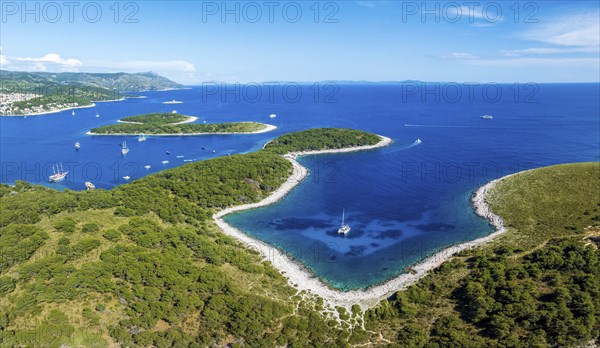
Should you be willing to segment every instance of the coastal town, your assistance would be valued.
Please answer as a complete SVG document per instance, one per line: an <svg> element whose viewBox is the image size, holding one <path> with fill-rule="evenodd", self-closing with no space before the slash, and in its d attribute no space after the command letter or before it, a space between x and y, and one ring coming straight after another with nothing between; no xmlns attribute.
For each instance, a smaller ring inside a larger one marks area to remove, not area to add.
<svg viewBox="0 0 600 348"><path fill-rule="evenodd" d="M41 97L40 95L32 93L0 93L0 115L5 116L14 116L31 115L55 112L67 109L80 107L83 106L76 102L50 102L37 105L33 103L29 105L23 105L20 103L30 100Z"/></svg>

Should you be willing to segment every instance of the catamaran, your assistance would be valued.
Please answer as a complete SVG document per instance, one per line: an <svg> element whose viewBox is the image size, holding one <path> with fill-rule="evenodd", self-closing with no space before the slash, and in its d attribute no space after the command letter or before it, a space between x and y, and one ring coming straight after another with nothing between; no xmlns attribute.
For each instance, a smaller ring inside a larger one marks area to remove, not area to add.
<svg viewBox="0 0 600 348"><path fill-rule="evenodd" d="M137 137L138 142L143 142L147 140L147 137L144 136L144 134L140 134L138 138Z"/></svg>
<svg viewBox="0 0 600 348"><path fill-rule="evenodd" d="M342 221L340 229L338 229L338 234L341 234L346 235L351 229L352 228L348 225L344 223L344 220L345 210L343 210L342 219Z"/></svg>
<svg viewBox="0 0 600 348"><path fill-rule="evenodd" d="M63 167L61 162L61 164L57 164L55 168L54 164L52 167L53 171L53 174L49 176L49 181L52 182L56 182L61 181L67 176L68 172L69 171L64 171Z"/></svg>
<svg viewBox="0 0 600 348"><path fill-rule="evenodd" d="M79 142L76 142L74 145L75 150L79 150L81 145L80 144Z"/></svg>
<svg viewBox="0 0 600 348"><path fill-rule="evenodd" d="M121 151L122 155L126 155L129 151L128 147L127 146L125 140L122 144L122 148Z"/></svg>
<svg viewBox="0 0 600 348"><path fill-rule="evenodd" d="M170 101L166 101L162 103L164 104L180 104L184 102L180 101L174 99Z"/></svg>

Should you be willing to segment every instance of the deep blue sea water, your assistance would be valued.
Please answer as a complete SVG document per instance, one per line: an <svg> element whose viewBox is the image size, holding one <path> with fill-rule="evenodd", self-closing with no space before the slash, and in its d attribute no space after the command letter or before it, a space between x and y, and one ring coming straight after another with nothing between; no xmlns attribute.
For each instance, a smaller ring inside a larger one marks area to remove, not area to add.
<svg viewBox="0 0 600 348"><path fill-rule="evenodd" d="M86 180L103 189L126 183L121 177L128 175L134 180L150 173L185 164L184 160L201 160L230 154L256 151L267 141L283 133L315 127L350 127L382 134L394 139L394 146L367 152L303 157L300 161L311 170L311 175L281 202L268 207L227 216L226 220L238 228L291 254L329 284L345 290L372 286L404 272L406 267L447 246L489 234L493 229L474 213L469 201L474 190L487 181L521 170L560 163L600 160L600 93L598 84L545 84L534 86L501 85L501 96L492 88L464 88L458 98L452 85L338 85L336 89L321 89L317 96L315 86L303 85L302 96L278 88L269 90L262 86L263 97L257 99L252 91L233 88L228 91L197 87L187 90L139 93L148 98L96 104L94 108L78 109L73 117L70 111L44 116L0 118L0 181L7 183L24 180L62 189L82 190ZM198 122L257 121L278 125L278 130L265 134L186 137L151 137L139 144L134 137L93 137L84 134L92 127L112 123L125 116L174 109L178 112L201 117ZM58 161L70 170L68 180L59 184L47 184L52 165ZM337 235L343 208L346 212L346 221L353 228L346 238ZM123 158L118 145L126 139L131 151ZM173 99L182 100L184 104L166 105L161 102ZM76 152L72 146L78 140L82 149ZM494 115L492 120L479 119L484 114Z"/></svg>

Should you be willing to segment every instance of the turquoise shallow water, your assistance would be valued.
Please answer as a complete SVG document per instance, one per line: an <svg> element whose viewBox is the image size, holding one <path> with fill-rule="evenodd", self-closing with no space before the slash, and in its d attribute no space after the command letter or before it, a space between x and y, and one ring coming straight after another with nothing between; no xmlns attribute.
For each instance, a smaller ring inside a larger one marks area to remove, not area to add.
<svg viewBox="0 0 600 348"><path fill-rule="evenodd" d="M85 181L93 181L98 187L107 188L126 183L121 177L128 175L134 180L150 173L185 164L184 160L200 160L237 153L254 151L279 134L314 127L351 127L389 136L396 141L391 147L366 152L303 157L301 161L312 174L282 201L271 206L226 216L226 221L242 230L291 254L329 284L344 290L368 287L400 274L406 267L447 246L489 234L492 230L485 221L475 215L470 205L470 196L477 187L492 179L521 170L559 163L600 160L599 84L540 85L534 102L515 101L508 85L503 87L504 97L494 101L487 98L455 100L403 96L400 85L380 86L340 85L334 102L315 101L308 86L297 103L281 99L254 101L217 96L206 98L200 89L142 93L149 98L115 103L100 103L94 108L77 110L75 117L68 111L49 116L21 118L0 118L0 181L7 183L22 180L48 185L47 177L53 163L61 162L71 171L67 180L51 187L81 190ZM273 123L279 127L275 132L252 135L152 138L141 144L132 137L89 137L84 132L95 126L112 123L123 116L172 110L201 117L199 122L254 121ZM343 208L352 230L346 238L337 235ZM126 139L131 151L125 158L120 155L120 143ZM166 105L161 102L174 99L183 100L184 104ZM495 115L493 120L480 120L482 114ZM77 140L82 144L78 153L72 147ZM278 118L268 118L270 113L276 113ZM422 144L413 145L418 137ZM216 154L202 148L217 150Z"/></svg>

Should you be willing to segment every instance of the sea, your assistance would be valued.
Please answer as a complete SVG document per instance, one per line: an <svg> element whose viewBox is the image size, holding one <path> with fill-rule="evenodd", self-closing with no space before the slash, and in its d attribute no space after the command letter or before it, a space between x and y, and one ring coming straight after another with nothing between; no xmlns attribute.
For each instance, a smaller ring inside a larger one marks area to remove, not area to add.
<svg viewBox="0 0 600 348"><path fill-rule="evenodd" d="M473 192L485 182L522 170L562 163L600 160L600 84L480 84L407 82L379 84L328 82L318 83L222 84L212 83L180 90L130 92L124 101L98 102L94 107L71 110L40 116L18 117L0 117L0 182L10 184L21 180L62 190L84 190L86 180L103 189L109 189L163 170L217 157L258 151L266 142L282 134L317 127L343 127L363 130L387 136L395 140L391 146L370 151L301 157L300 162L310 170L310 175L283 200L270 206L229 215L224 220L242 231L290 255L330 286L343 291L368 288L406 272L410 266L446 247L490 234L493 230L488 222L475 214L470 202ZM197 123L254 121L272 124L278 127L275 131L260 134L151 137L139 143L136 136L86 136L91 128L115 123L119 118L152 112L174 112L198 117ZM56 164L69 171L66 181L49 184L48 178ZM338 235L343 210L351 231L345 236ZM125 140L131 152L121 156L121 145ZM74 147L75 141L82 145L78 152ZM175 99L181 104L163 104ZM481 119L482 115L491 115L493 119Z"/></svg>

